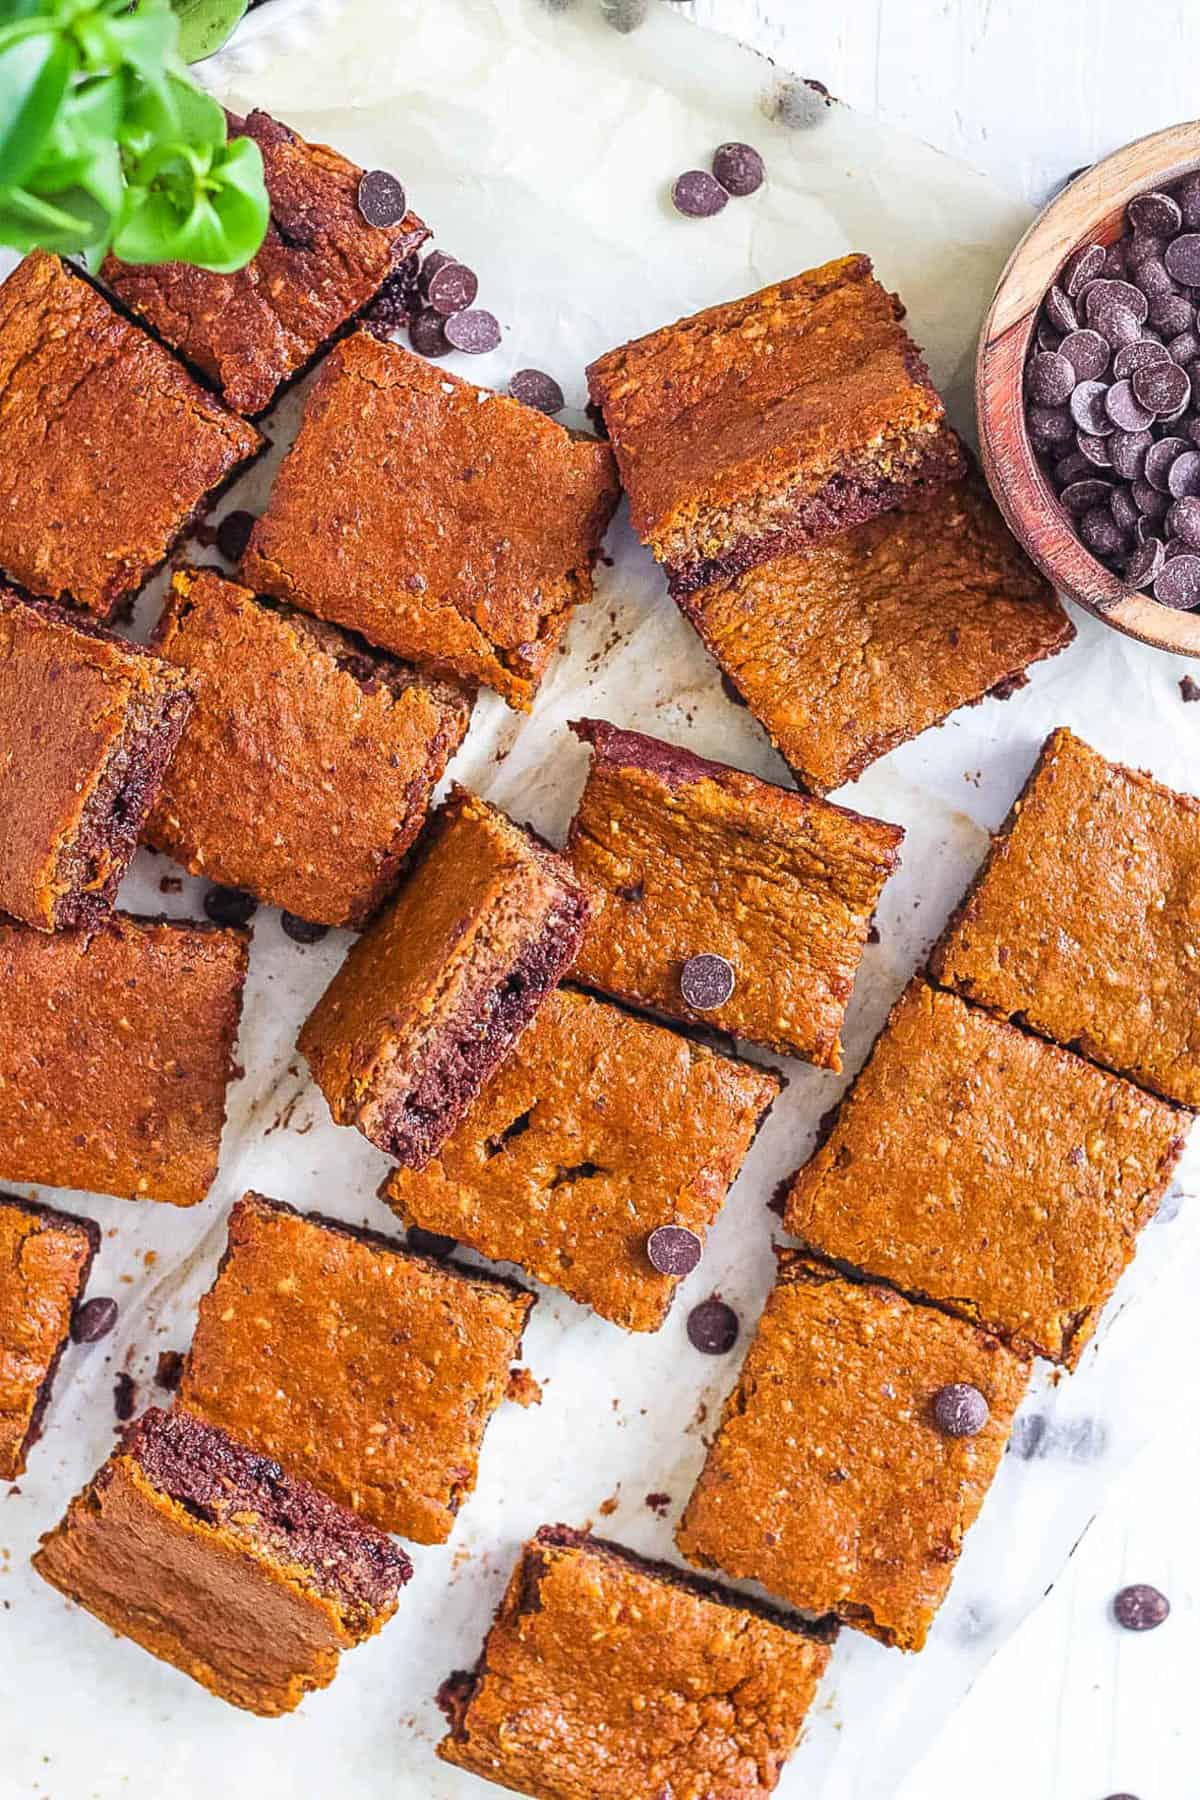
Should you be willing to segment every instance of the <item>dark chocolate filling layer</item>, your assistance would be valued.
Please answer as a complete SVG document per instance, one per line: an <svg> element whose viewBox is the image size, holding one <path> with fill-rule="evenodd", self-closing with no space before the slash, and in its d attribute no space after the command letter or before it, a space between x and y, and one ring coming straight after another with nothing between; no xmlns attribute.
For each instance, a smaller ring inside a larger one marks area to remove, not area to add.
<svg viewBox="0 0 1200 1800"><path fill-rule="evenodd" d="M27 1200L20 1196L5 1192L0 1194L0 1204L16 1208L50 1226L84 1237L88 1245L87 1255L80 1267L74 1300L76 1305L86 1288L94 1259L100 1248L101 1240L100 1228L93 1221ZM55 1349L35 1398L28 1428L21 1445L21 1457L25 1458L40 1438L58 1369L70 1338L70 1322Z"/></svg>

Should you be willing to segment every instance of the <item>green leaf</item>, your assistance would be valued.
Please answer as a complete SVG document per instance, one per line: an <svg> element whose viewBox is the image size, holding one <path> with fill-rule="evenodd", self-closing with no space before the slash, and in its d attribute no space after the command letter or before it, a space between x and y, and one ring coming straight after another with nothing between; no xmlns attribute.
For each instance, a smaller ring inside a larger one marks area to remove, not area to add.
<svg viewBox="0 0 1200 1800"><path fill-rule="evenodd" d="M214 53L224 44L247 11L248 0L171 0L180 23L179 51L187 63L198 62Z"/></svg>
<svg viewBox="0 0 1200 1800"><path fill-rule="evenodd" d="M35 164L51 131L77 65L76 51L68 39L53 30L21 35L7 34L0 41L0 184L19 183Z"/></svg>
<svg viewBox="0 0 1200 1800"><path fill-rule="evenodd" d="M184 146L161 145L145 158L138 170L138 184L129 190L126 214L114 236L112 248L121 259L137 264L179 260L222 274L244 266L260 248L270 218L259 147L249 138L239 138L211 153L193 151Z"/></svg>
<svg viewBox="0 0 1200 1800"><path fill-rule="evenodd" d="M96 242L107 239L110 215L92 197L79 190L63 195L56 204L20 188L0 189L0 241L23 252L41 247L67 254L86 253Z"/></svg>

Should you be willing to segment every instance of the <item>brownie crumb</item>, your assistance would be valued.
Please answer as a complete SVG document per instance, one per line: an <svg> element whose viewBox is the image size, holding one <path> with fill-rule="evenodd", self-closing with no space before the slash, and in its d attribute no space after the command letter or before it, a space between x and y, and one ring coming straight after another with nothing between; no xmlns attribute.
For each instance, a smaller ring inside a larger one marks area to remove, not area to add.
<svg viewBox="0 0 1200 1800"><path fill-rule="evenodd" d="M510 1371L506 1391L506 1398L525 1408L541 1404L543 1393L541 1385L527 1368L517 1366Z"/></svg>
<svg viewBox="0 0 1200 1800"><path fill-rule="evenodd" d="M159 1353L156 1366L155 1381L157 1385L170 1392L176 1391L180 1383L184 1366L184 1354L173 1349Z"/></svg>
<svg viewBox="0 0 1200 1800"><path fill-rule="evenodd" d="M990 692L990 697L996 700L1005 701L1012 697L1015 693L1029 684L1029 676L1023 670L1007 677L995 685Z"/></svg>
<svg viewBox="0 0 1200 1800"><path fill-rule="evenodd" d="M1200 700L1200 685L1190 676L1184 676L1179 683L1180 693L1183 701L1189 703Z"/></svg>
<svg viewBox="0 0 1200 1800"><path fill-rule="evenodd" d="M671 1505L671 1496L664 1492L653 1492L645 1495L645 1505L660 1518L664 1518Z"/></svg>
<svg viewBox="0 0 1200 1800"><path fill-rule="evenodd" d="M137 1389L135 1381L128 1373L123 1372L118 1374L115 1380L113 1394L114 1412L118 1421L124 1423L133 1418L137 1403Z"/></svg>

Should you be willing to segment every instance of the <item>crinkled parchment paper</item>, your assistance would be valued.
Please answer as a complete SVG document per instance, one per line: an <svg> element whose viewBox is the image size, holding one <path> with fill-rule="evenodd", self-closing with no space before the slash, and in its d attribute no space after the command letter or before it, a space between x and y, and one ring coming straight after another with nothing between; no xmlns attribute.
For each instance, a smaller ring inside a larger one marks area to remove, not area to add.
<svg viewBox="0 0 1200 1800"><path fill-rule="evenodd" d="M123 1303L117 1335L66 1357L46 1434L16 1495L0 1498L0 1795L76 1800L158 1795L249 1800L288 1794L464 1800L484 1789L435 1761L438 1681L474 1657L519 1541L544 1521L589 1522L640 1550L672 1556L671 1530L772 1279L772 1187L801 1160L843 1081L798 1064L667 1326L654 1338L629 1336L546 1291L526 1337L527 1361L546 1386L540 1409L502 1408L489 1431L478 1486L447 1547L415 1549L416 1576L385 1633L345 1659L338 1682L283 1722L244 1718L68 1606L28 1571L29 1551L112 1444L114 1373L128 1368L147 1403L157 1353L188 1344L196 1299L212 1278L229 1202L247 1186L386 1230L392 1217L375 1197L385 1160L352 1131L335 1129L292 1050L298 1025L345 950L341 935L300 949L266 909L258 915L245 1022L219 1184L195 1211L67 1195L106 1232L91 1288ZM445 365L494 386L529 363L556 373L581 424L586 361L634 334L852 249L867 251L909 304L913 328L965 429L974 336L995 276L1026 215L977 174L836 104L732 43L705 35L656 2L633 31L614 30L598 0L350 0L339 8L274 0L206 71L216 91L240 110L257 103L369 165L395 169L442 243L480 271L481 297L505 325L498 352ZM779 1790L809 1800L891 1795L980 1668L1046 1590L1117 1473L1173 1406L1177 1372L1196 1356L1200 1216L1177 1200L1196 1180L1192 1159L1074 1378L1038 1381L926 1651L913 1659L844 1632L807 1735ZM966 710L874 767L844 798L907 829L902 871L889 883L849 1013L846 1066L852 1071L972 873L1050 727L1067 722L1102 749L1184 788L1197 787L1200 709L1184 706L1177 685L1188 664L1140 648L1082 617L1078 642L1012 699ZM748 714L736 706L620 517L592 606L579 617L528 721L486 696L453 773L554 836L566 828L587 760L564 721L601 713L782 781L787 777ZM665 199L670 179L732 137L758 143L770 169L767 188L709 221L680 220ZM714 1361L690 1349L684 1327L688 1306L718 1288L744 1321L737 1351ZM130 908L196 914L200 885L163 897L164 859L142 855L121 896ZM261 505L270 467L236 489L227 505ZM267 429L286 442L301 395L293 395ZM647 7L612 3L607 12L627 26ZM667 1493L669 1517L647 1508L646 1495Z"/></svg>

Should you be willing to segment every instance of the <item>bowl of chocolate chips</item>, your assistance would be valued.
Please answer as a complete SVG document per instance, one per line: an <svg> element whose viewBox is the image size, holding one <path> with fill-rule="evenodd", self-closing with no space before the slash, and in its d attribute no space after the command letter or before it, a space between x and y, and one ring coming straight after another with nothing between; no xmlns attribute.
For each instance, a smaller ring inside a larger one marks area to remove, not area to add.
<svg viewBox="0 0 1200 1800"><path fill-rule="evenodd" d="M1123 632L1171 652L1200 654L1200 124L1183 124L1135 142L1077 175L1040 215L1012 254L997 289L981 335L976 394L983 465L995 497L1019 541L1057 589Z"/></svg>

